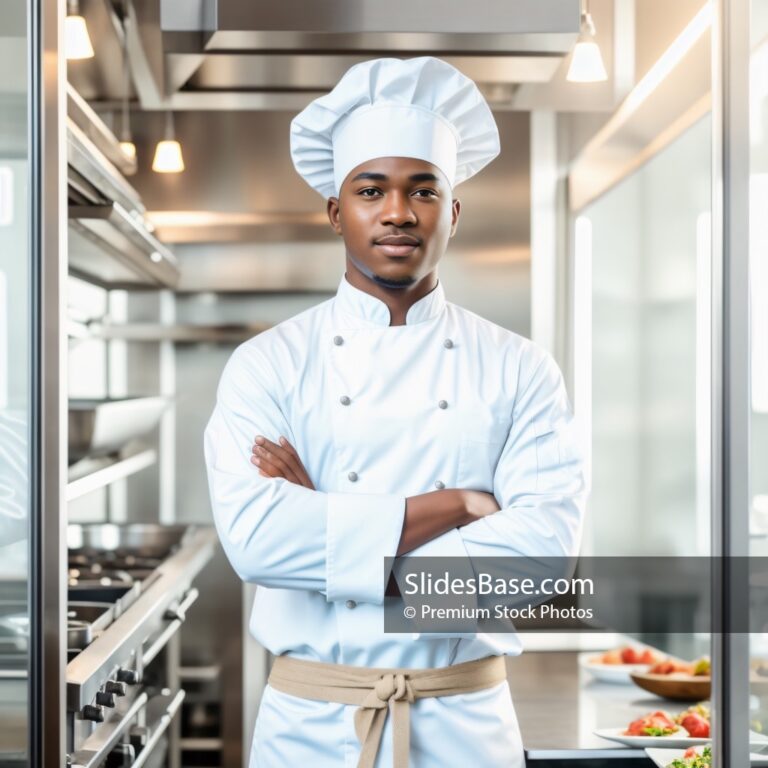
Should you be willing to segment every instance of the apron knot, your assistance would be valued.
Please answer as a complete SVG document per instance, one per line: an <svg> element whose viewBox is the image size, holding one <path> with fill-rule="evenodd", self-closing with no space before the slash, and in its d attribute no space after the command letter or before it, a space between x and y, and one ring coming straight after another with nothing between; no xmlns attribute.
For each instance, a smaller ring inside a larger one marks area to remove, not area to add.
<svg viewBox="0 0 768 768"><path fill-rule="evenodd" d="M415 698L411 682L408 678L407 674L401 673L389 673L383 675L376 683L374 688L376 697L380 703L373 704L377 708L385 706L391 699L396 701L405 699L410 703L414 702Z"/></svg>

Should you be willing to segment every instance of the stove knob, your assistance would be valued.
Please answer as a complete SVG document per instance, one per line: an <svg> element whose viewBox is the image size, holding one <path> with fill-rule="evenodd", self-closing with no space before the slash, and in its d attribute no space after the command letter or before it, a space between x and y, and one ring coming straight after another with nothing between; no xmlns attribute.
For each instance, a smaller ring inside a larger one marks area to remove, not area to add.
<svg viewBox="0 0 768 768"><path fill-rule="evenodd" d="M130 744L117 744L109 754L105 764L105 768L129 768L134 764L136 757L136 752L134 746Z"/></svg>
<svg viewBox="0 0 768 768"><path fill-rule="evenodd" d="M120 697L124 696L126 692L124 683L109 680L111 681L107 681L104 688L107 693L110 693Z"/></svg>
<svg viewBox="0 0 768 768"><path fill-rule="evenodd" d="M96 701L97 705L104 706L111 708L114 708L115 704L115 699L114 694L105 691L103 692L97 692L96 697Z"/></svg>
<svg viewBox="0 0 768 768"><path fill-rule="evenodd" d="M95 722L104 722L104 716L102 706L86 705L83 708L81 713L84 720L89 720Z"/></svg>
<svg viewBox="0 0 768 768"><path fill-rule="evenodd" d="M137 685L140 681L140 676L136 671L127 669L119 669L116 675L117 681L130 685Z"/></svg>

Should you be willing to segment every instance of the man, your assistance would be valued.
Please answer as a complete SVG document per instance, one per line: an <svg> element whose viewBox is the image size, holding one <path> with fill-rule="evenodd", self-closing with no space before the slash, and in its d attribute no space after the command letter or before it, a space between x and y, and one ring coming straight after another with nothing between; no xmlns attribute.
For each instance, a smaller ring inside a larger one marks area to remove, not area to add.
<svg viewBox="0 0 768 768"><path fill-rule="evenodd" d="M452 190L499 154L498 131L488 106L474 83L443 61L425 56L408 60L380 59L353 66L330 93L312 103L291 124L291 153L298 172L326 198L331 227L345 240L346 268L335 297L251 339L234 352L220 380L217 404L206 431L205 446L214 516L224 549L241 578L259 584L251 622L251 633L277 657L259 709L251 756L251 767L367 768L523 767L523 750L502 659L522 650L516 634L384 633L385 556L573 556L581 533L582 473L570 433L572 419L560 372L550 356L532 343L446 301L436 268L458 223L460 204Z"/></svg>

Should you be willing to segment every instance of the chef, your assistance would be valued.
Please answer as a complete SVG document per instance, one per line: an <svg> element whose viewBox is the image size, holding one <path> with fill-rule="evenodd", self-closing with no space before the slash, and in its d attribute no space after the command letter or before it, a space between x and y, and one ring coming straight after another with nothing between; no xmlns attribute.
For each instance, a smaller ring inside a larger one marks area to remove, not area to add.
<svg viewBox="0 0 768 768"><path fill-rule="evenodd" d="M504 657L522 652L517 634L384 632L385 557L450 556L571 557L577 553L582 523L583 481L569 403L558 367L548 353L530 341L448 301L438 275L439 262L457 228L460 206L454 187L484 168L499 152L498 131L490 109L474 83L446 62L430 56L403 60L384 58L353 65L330 93L312 102L291 123L291 154L297 172L325 198L330 225L343 240L347 260L334 297L254 337L235 349L220 379L216 405L205 432L205 452L214 519L225 552L241 579L258 584L251 621L252 636L277 657L261 701L251 751L250 768L441 768L472 765L481 768L522 768L525 759L506 675Z"/></svg>

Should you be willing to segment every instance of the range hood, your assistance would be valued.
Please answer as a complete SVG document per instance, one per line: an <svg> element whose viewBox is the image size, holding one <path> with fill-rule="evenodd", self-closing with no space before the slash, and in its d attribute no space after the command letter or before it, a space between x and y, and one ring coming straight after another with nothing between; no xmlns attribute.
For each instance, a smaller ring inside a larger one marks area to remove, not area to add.
<svg viewBox="0 0 768 768"><path fill-rule="evenodd" d="M320 94L328 91L352 64L377 56L401 56L436 55L449 61L478 83L492 105L502 109L509 105L517 87L524 83L547 83L575 43L580 27L580 0L397 0L384 4L377 0L285 0L275 3L210 0L129 0L125 7L125 25L105 6L94 12L113 15L111 26L121 35L125 28L133 79L142 109L221 110L298 110Z"/></svg>

